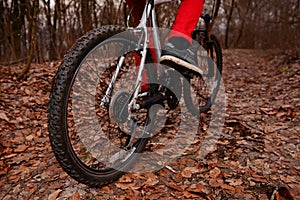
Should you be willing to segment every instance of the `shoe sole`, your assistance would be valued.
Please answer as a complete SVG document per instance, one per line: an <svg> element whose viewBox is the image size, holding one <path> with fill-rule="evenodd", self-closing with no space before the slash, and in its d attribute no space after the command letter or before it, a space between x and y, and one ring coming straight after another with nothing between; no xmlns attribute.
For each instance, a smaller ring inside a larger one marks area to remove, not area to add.
<svg viewBox="0 0 300 200"><path fill-rule="evenodd" d="M196 72L200 74L203 74L203 71L199 68L185 61L173 56L169 55L164 55L160 58L160 62L163 63L165 61L170 61L181 67L185 69L188 69L192 71Z"/></svg>

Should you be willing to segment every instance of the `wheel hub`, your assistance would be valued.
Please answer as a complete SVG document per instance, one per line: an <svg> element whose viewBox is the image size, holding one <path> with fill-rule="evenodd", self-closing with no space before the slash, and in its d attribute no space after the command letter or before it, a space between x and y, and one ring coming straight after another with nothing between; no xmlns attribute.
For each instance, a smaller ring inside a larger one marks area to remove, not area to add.
<svg viewBox="0 0 300 200"><path fill-rule="evenodd" d="M128 111L128 106L130 99L130 95L128 92L124 91L118 91L113 95L109 108L109 112L110 118L114 121L119 124L125 123L128 119L129 114Z"/></svg>

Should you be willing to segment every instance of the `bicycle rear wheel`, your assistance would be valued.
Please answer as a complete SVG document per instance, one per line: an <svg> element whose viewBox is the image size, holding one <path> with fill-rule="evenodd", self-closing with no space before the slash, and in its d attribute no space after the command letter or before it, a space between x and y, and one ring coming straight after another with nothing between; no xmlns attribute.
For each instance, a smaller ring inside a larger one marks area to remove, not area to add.
<svg viewBox="0 0 300 200"><path fill-rule="evenodd" d="M199 45L197 54L198 56L198 64L203 71L203 75L197 74L192 74L186 77L189 79L190 86L189 84L184 84L184 98L188 109L191 113L196 115L200 110L200 113L204 113L209 111L215 99L218 92L221 81L222 67L222 52L220 44L215 35L212 34L210 41L207 41L206 35L202 32L195 33L195 41L197 41ZM194 93L191 93L191 88L193 89Z"/></svg>
<svg viewBox="0 0 300 200"><path fill-rule="evenodd" d="M142 128L138 128L137 120L129 120L128 109L126 106L131 99L138 71L135 66L136 62L136 55L140 54L134 51L136 48L135 37L127 34L123 35L118 34L126 30L124 28L115 26L107 26L92 31L81 38L68 53L62 62L60 67L55 77L50 96L48 125L49 124L49 135L52 148L57 159L64 170L73 178L79 182L92 186L102 186L111 182L119 178L124 172L128 171L139 158L139 152L142 152L147 143L148 139L143 137L146 130ZM135 116L139 121L139 125L146 125L149 117L146 108ZM124 60L120 69L118 76L114 77L122 55L125 55ZM149 77L155 73L148 70L156 70L147 68L146 72ZM110 86L111 80L115 78L114 84Z"/></svg>

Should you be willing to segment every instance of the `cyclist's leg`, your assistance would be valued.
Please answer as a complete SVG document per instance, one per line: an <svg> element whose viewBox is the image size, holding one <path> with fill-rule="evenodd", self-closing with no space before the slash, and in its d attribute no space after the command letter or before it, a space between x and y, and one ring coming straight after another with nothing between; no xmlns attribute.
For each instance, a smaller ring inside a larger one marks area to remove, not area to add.
<svg viewBox="0 0 300 200"><path fill-rule="evenodd" d="M171 29L175 31L170 33L169 38L176 37L182 37L188 41L190 44L192 41L191 35L198 21L202 11L205 0L182 0L177 13L176 18Z"/></svg>

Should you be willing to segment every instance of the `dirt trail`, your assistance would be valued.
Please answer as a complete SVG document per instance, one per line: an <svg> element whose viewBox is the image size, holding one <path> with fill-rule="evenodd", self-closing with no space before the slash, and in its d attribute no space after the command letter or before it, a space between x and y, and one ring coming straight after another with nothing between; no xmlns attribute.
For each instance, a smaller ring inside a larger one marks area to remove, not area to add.
<svg viewBox="0 0 300 200"><path fill-rule="evenodd" d="M224 55L224 65L223 74L228 102L225 126L215 149L202 160L197 160L194 155L186 155L175 161L169 166L155 173L135 174L126 174L119 180L102 188L90 188L73 180L61 169L52 152L49 142L47 128L47 116L46 111L51 83L58 63L49 63L33 66L30 78L18 83L3 67L1 72L0 121L0 199L99 199L221 199L270 199L276 188L285 187L295 199L300 199L300 141L299 137L300 129L300 56L292 52L244 50L225 50ZM13 72L18 71L20 67L10 66ZM282 194L287 192L279 190Z"/></svg>

